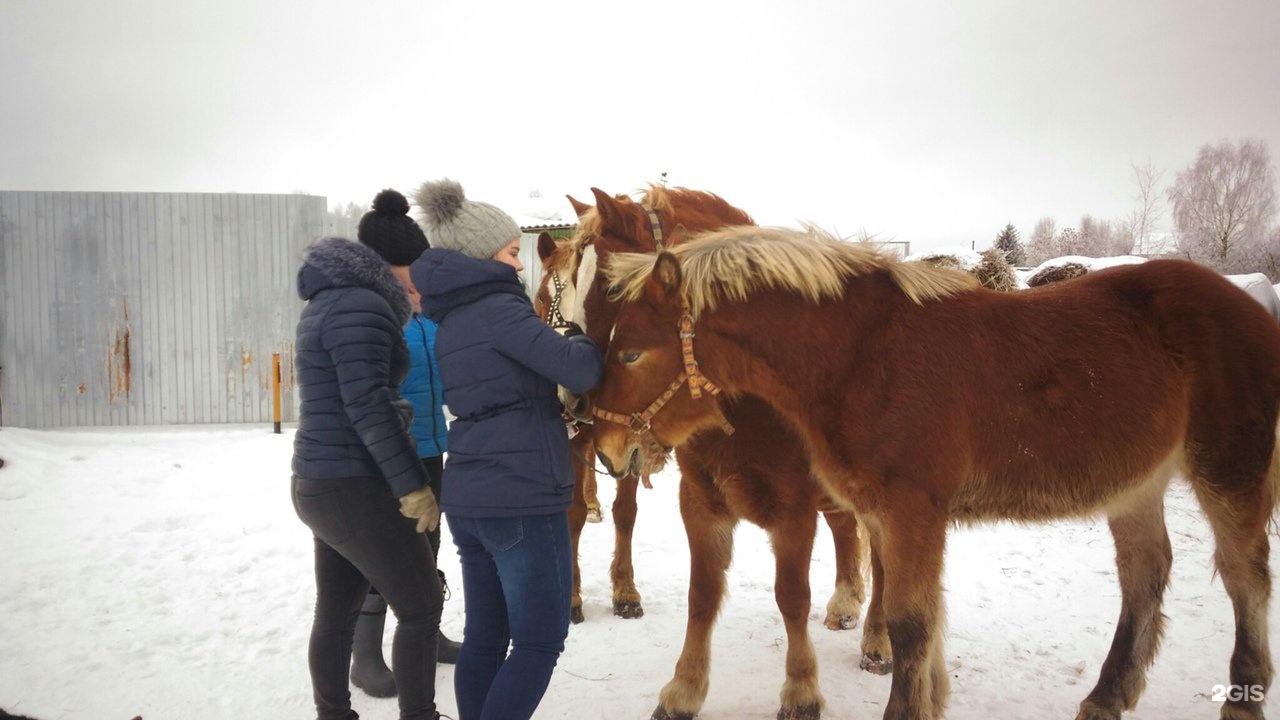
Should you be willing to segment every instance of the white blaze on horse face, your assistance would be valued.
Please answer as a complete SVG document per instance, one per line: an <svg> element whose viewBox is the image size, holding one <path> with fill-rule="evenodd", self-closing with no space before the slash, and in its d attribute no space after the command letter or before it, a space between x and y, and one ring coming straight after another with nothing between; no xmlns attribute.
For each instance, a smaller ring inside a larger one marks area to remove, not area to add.
<svg viewBox="0 0 1280 720"><path fill-rule="evenodd" d="M597 270L597 254L594 245L587 245L583 250L579 260L578 269L572 285L574 289L573 298L572 315L569 319L579 325L585 331L589 330L585 316L585 299L589 289L594 281ZM582 293L576 292L577 287L587 288Z"/></svg>

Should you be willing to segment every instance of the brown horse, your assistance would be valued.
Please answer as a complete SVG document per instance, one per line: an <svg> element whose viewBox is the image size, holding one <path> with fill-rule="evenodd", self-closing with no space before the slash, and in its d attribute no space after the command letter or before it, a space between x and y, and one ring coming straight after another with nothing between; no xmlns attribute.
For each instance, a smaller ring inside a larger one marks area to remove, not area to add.
<svg viewBox="0 0 1280 720"><path fill-rule="evenodd" d="M823 512L833 537L837 560L835 590L827 608L826 625L836 630L854 625L865 596L865 543L859 540L857 518L837 505L813 479L805 447L790 426L761 399L744 395L724 401L724 415L735 430L731 435L720 427L702 432L675 453L681 472L680 505L690 549L691 562L687 627L684 646L673 678L662 691L653 718L691 718L702 708L709 686L711 632L725 592L725 573L732 559L733 529L744 518L769 532L776 560L775 596L788 634L787 666L778 718L819 718L823 701L818 687L816 658L806 626L810 607L809 567L819 510ZM676 228L711 229L752 223L751 217L711 193L651 186L638 203L594 189L595 208L573 201L580 214L580 230L574 246L579 256L572 315L606 351L616 305L606 301L597 267L618 251L637 250L652 252L671 241ZM887 672L890 661L888 637L882 622L877 627L874 598L863 633L870 669Z"/></svg>
<svg viewBox="0 0 1280 720"><path fill-rule="evenodd" d="M636 497L639 481L635 474L618 477L615 500L612 506L612 516L615 532L615 549L610 571L614 615L632 620L643 616L642 598L635 585L632 558L632 538L637 511ZM581 593L581 574L578 549L581 535L593 505L598 513L598 502L595 498L594 444L591 426L579 423L575 428L577 432L570 440L575 480L573 500L569 510L574 577L571 598L571 621L577 623L584 622ZM539 235L537 249L545 271L535 298L535 308L543 319L558 329L568 326L559 304L573 301L572 284L578 261L578 253L567 239L557 242L546 232Z"/></svg>
<svg viewBox="0 0 1280 720"><path fill-rule="evenodd" d="M1122 601L1117 630L1097 684L1081 704L1078 719L1116 719L1138 701L1162 635L1161 601L1172 561L1162 502L1167 484L1179 471L1189 482L1215 533L1215 565L1234 607L1236 628L1229 683L1252 691L1223 705L1222 718L1262 718L1261 695L1273 680L1266 625L1270 584L1267 526L1280 495L1276 442L1280 395L1280 328L1257 303L1211 270L1171 259L1100 271L1076 280L1013 294L978 289L969 275L888 258L875 250L812 233L737 227L687 241L662 254L614 256L608 275L622 301L597 395L597 412L636 413L671 387L701 387L700 399L681 388L644 426L599 425L595 437L600 456L616 471L651 462L650 445L681 446L723 419L707 388L762 397L799 429L819 480L865 521L883 566L884 603L895 664L885 718L938 718L947 704L948 676L943 663L941 575L948 522L1002 519L1033 521L1101 513L1107 516L1115 543Z"/></svg>

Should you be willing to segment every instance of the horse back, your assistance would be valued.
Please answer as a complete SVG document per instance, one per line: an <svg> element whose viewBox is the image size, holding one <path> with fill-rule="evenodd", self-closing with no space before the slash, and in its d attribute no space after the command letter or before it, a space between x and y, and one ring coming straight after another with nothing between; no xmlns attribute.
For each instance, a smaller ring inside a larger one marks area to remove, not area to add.
<svg viewBox="0 0 1280 720"><path fill-rule="evenodd" d="M874 419L847 432L859 454L877 459L867 471L879 475L937 476L939 468L954 468L951 480L939 479L938 494L950 498L953 516L964 518L1010 517L1031 520L1098 511L1171 467L1214 468L1211 474L1256 484L1270 465L1280 404L1280 327L1258 303L1215 272L1185 261L1154 261L1092 273L1082 278L1014 294L978 290L916 307L904 304L877 343L882 363L898 363L910 373L879 367L878 382L852 393ZM856 417L857 410L848 406L844 417Z"/></svg>

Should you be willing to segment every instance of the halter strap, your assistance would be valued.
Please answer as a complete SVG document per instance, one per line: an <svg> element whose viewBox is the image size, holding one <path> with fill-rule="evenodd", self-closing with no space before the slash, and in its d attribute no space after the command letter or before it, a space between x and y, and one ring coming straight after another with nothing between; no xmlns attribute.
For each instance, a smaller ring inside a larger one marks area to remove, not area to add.
<svg viewBox="0 0 1280 720"><path fill-rule="evenodd" d="M684 368L661 395L642 411L627 415L606 410L597 406L592 408L592 412L595 417L627 427L633 434L644 434L650 432L652 419L674 396L681 387L687 383L692 399L700 399L704 390L712 396L718 396L722 392L721 388L708 379L700 370L693 349L693 340L695 336L692 317L686 303L678 323L678 327ZM726 434L732 434L735 430L727 420L722 420L721 426Z"/></svg>
<svg viewBox="0 0 1280 720"><path fill-rule="evenodd" d="M659 217L656 211L652 208L646 205L641 205L648 217L650 223L651 231L655 240L656 248L656 252L662 252L664 249L664 242L663 233Z"/></svg>
<svg viewBox="0 0 1280 720"><path fill-rule="evenodd" d="M551 328L556 329L566 328L570 327L570 323L564 318L560 310L560 304L566 284L564 280L560 277L558 270L551 270L551 278L555 291L551 298L548 308L547 321Z"/></svg>

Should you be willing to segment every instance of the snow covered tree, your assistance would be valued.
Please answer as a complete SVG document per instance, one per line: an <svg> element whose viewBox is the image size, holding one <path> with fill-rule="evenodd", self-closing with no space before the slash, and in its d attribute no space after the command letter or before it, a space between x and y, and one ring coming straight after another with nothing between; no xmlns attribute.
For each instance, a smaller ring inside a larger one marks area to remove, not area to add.
<svg viewBox="0 0 1280 720"><path fill-rule="evenodd" d="M1030 239L1026 248L1026 263L1032 266L1040 264L1046 260L1059 255L1055 242L1056 230L1056 221L1049 217L1044 217L1036 222Z"/></svg>
<svg viewBox="0 0 1280 720"><path fill-rule="evenodd" d="M1018 232L1011 223L1007 223L1005 227L998 235L995 242L995 248L1001 252L1010 265L1015 266L1023 265L1026 261L1026 252L1020 241Z"/></svg>
<svg viewBox="0 0 1280 720"><path fill-rule="evenodd" d="M1159 205L1160 197L1158 186L1164 175L1163 171L1157 171L1149 160L1143 165L1131 164L1137 191L1134 197L1136 206L1123 222L1121 234L1127 234L1131 245L1129 252L1139 255L1149 255L1162 249L1153 247L1153 235L1163 216L1163 210Z"/></svg>
<svg viewBox="0 0 1280 720"><path fill-rule="evenodd" d="M1171 202L1178 249L1183 256L1225 273L1257 271L1265 265L1264 257L1273 254L1270 241L1273 237L1271 223L1275 213L1276 201L1273 172L1266 143L1258 140L1245 140L1237 144L1228 141L1201 147L1194 163L1180 173L1167 193Z"/></svg>

